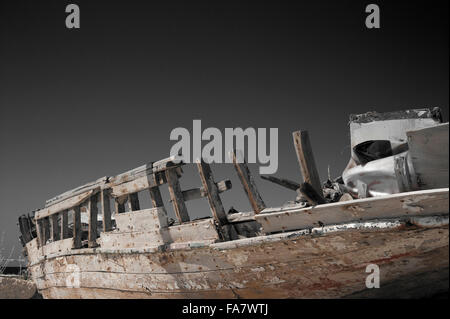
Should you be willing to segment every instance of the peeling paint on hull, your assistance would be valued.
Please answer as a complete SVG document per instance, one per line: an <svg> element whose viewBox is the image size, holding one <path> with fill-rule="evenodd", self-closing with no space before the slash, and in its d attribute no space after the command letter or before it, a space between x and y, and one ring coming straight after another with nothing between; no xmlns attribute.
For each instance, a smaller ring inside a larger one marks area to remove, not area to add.
<svg viewBox="0 0 450 319"><path fill-rule="evenodd" d="M365 284L367 274L365 270L368 264L375 263L380 267L381 281L377 293L382 296L392 294L391 284L400 278L419 278L421 274L438 272L448 276L449 250L448 225L430 228L423 228L414 226L389 229L351 229L343 231L281 238L277 240L255 242L251 244L230 246L220 243L198 248L166 251L117 253L93 249L77 254L62 253L37 262L29 267L40 293L46 298L340 298L367 291ZM80 288L67 288L67 280L72 274L70 264L76 264L80 269ZM428 282L429 278L414 281L413 290ZM407 297L408 292L403 292L401 297ZM383 295L383 286L387 289Z"/></svg>

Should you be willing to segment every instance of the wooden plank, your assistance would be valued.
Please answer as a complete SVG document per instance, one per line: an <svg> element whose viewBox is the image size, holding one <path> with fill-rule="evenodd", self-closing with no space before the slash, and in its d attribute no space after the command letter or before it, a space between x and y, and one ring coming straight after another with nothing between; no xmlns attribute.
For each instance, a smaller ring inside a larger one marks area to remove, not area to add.
<svg viewBox="0 0 450 319"><path fill-rule="evenodd" d="M107 183L109 177L105 176L100 178L95 181L87 183L74 189L73 189L47 200L46 203L45 207L47 207L51 206L70 198L81 194L94 189L100 188Z"/></svg>
<svg viewBox="0 0 450 319"><path fill-rule="evenodd" d="M81 213L80 206L77 206L73 208L73 247L74 249L78 249L82 247L82 232L81 217Z"/></svg>
<svg viewBox="0 0 450 319"><path fill-rule="evenodd" d="M178 157L172 156L153 163L149 163L120 174L115 176L109 177L108 182L111 187L116 186L123 183L131 182L135 180L143 177L152 175L160 172L164 173L166 169L174 168L178 168L185 164L184 162L174 163Z"/></svg>
<svg viewBox="0 0 450 319"><path fill-rule="evenodd" d="M203 186L202 188L196 188L188 190L186 190L182 192L184 200L185 201L193 200L202 198L207 196L207 193ZM217 189L219 193L225 192L226 191L232 188L232 185L230 180L224 180L217 183L216 184Z"/></svg>
<svg viewBox="0 0 450 319"><path fill-rule="evenodd" d="M36 220L36 226L37 238L39 246L40 247L44 246L45 245L44 238L43 225L43 220Z"/></svg>
<svg viewBox="0 0 450 319"><path fill-rule="evenodd" d="M170 197L172 201L176 215L180 223L190 221L189 216L186 208L178 178L178 176L175 171L171 169L172 170L166 170L166 175Z"/></svg>
<svg viewBox="0 0 450 319"><path fill-rule="evenodd" d="M250 202L252 208L255 214L261 213L260 212L267 207L266 206L256 186L256 184L245 161L243 154L239 150L230 152L234 166L237 172L239 178L244 188L246 194Z"/></svg>
<svg viewBox="0 0 450 319"><path fill-rule="evenodd" d="M104 232L111 231L112 229L111 210L109 192L108 190L102 190L100 193L101 212L102 214L102 224L103 230Z"/></svg>
<svg viewBox="0 0 450 319"><path fill-rule="evenodd" d="M152 187L154 188L149 188L149 192L152 204L154 208L159 207L164 207L164 205L159 187Z"/></svg>
<svg viewBox="0 0 450 319"><path fill-rule="evenodd" d="M50 227L51 231L50 233L50 237L53 242L59 240L60 238L60 229L58 223L58 214L54 214L49 217L50 221Z"/></svg>
<svg viewBox="0 0 450 319"><path fill-rule="evenodd" d="M97 245L96 241L98 234L97 230L98 224L97 226L98 216L98 209L97 205L99 198L98 194L92 196L89 200L87 205L88 221L89 225L88 226L88 247L96 247Z"/></svg>
<svg viewBox="0 0 450 319"><path fill-rule="evenodd" d="M44 246L50 238L50 225L49 218L47 217L45 218L44 218L42 223L43 235L43 240Z"/></svg>
<svg viewBox="0 0 450 319"><path fill-rule="evenodd" d="M25 244L29 242L33 239L33 236L31 228L31 220L27 215L23 215L19 217L19 226L22 237L23 240Z"/></svg>
<svg viewBox="0 0 450 319"><path fill-rule="evenodd" d="M120 214L115 217L117 229L116 230L120 232L141 231L154 231L168 226L168 219L166 211L163 207L154 208L146 209L138 211L133 211Z"/></svg>
<svg viewBox="0 0 450 319"><path fill-rule="evenodd" d="M60 229L61 239L64 239L69 238L68 218L68 210L65 210L60 213Z"/></svg>
<svg viewBox="0 0 450 319"><path fill-rule="evenodd" d="M213 218L217 221L219 225L224 225L228 223L228 220L222 203L220 198L218 189L213 177L211 169L209 164L202 161L198 161L197 166L202 183L203 187L206 192L211 211L212 211Z"/></svg>
<svg viewBox="0 0 450 319"><path fill-rule="evenodd" d="M114 197L118 197L126 195L131 193L135 193L140 191L158 186L163 184L166 182L164 174L154 174L150 175L147 175L136 179L130 182L125 183L115 186L111 187L111 195Z"/></svg>
<svg viewBox="0 0 450 319"><path fill-rule="evenodd" d="M274 176L264 175L260 175L261 178L269 181L284 187L295 191L300 188L300 184L290 180L282 178L278 178Z"/></svg>
<svg viewBox="0 0 450 319"><path fill-rule="evenodd" d="M316 192L316 191L309 183L303 182L305 183L302 183L299 189L299 192L306 198L310 205L314 206L315 205L325 204L326 202L322 196Z"/></svg>
<svg viewBox="0 0 450 319"><path fill-rule="evenodd" d="M330 225L378 219L398 218L416 216L426 216L449 213L449 188L437 189L374 197L343 202L332 203L301 209L286 210L281 212L255 215L255 220L262 225L263 231L267 233L296 230L307 229L321 225Z"/></svg>
<svg viewBox="0 0 450 319"><path fill-rule="evenodd" d="M303 178L305 182L309 183L316 191L319 194L323 197L322 185L320 179L316 166L310 142L309 135L307 131L297 131L293 133L293 137L295 149Z"/></svg>
<svg viewBox="0 0 450 319"><path fill-rule="evenodd" d="M95 194L100 191L99 187L96 188L78 195L67 199L56 204L39 210L35 214L35 219L41 219L49 216L53 214L58 213L64 210L74 208L72 207L78 206L90 197L90 196Z"/></svg>
<svg viewBox="0 0 450 319"><path fill-rule="evenodd" d="M133 193L128 195L128 202L127 200L129 211L136 211L140 210L140 207L138 195L137 193Z"/></svg>

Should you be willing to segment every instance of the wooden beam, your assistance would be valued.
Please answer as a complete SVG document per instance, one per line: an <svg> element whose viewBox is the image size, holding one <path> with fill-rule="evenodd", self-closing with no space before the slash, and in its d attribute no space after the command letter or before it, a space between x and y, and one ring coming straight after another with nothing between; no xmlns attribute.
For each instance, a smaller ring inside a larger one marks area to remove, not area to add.
<svg viewBox="0 0 450 319"><path fill-rule="evenodd" d="M102 221L103 231L105 232L110 231L112 230L111 209L110 201L109 192L108 190L102 190L100 194L100 198L101 208L102 217L103 223Z"/></svg>
<svg viewBox="0 0 450 319"><path fill-rule="evenodd" d="M54 205L44 208L40 210L35 213L35 219L41 219L47 217L51 215L73 207L78 206L85 201L91 196L95 194L100 191L99 187L96 188L78 195L67 199L60 202Z"/></svg>
<svg viewBox="0 0 450 319"><path fill-rule="evenodd" d="M111 195L114 197L119 197L151 188L164 184L166 181L165 175L161 173L154 173L156 174L147 175L136 179L132 181L121 184L116 186L112 186L111 189L112 190Z"/></svg>
<svg viewBox="0 0 450 319"><path fill-rule="evenodd" d="M108 180L108 177L104 176L104 177L100 178L95 181L87 183L83 185L56 196L46 201L45 207L47 207L52 206L56 204L72 197L76 196L94 189L100 188L104 185L105 185Z"/></svg>
<svg viewBox="0 0 450 319"><path fill-rule="evenodd" d="M278 178L274 176L264 175L260 175L261 178L269 181L284 187L295 191L300 188L300 184L290 180L281 178Z"/></svg>
<svg viewBox="0 0 450 319"><path fill-rule="evenodd" d="M410 218L416 216L448 215L449 201L449 188L443 188L424 191L420 191L379 196L342 202L338 202L298 209L287 209L280 212L264 213L255 216L255 220L261 225L263 233L269 233L283 231L291 231L312 228L321 225L335 225L347 223L362 222L372 220L379 220L395 218Z"/></svg>
<svg viewBox="0 0 450 319"><path fill-rule="evenodd" d="M80 206L77 206L73 208L73 249L78 249L82 247L82 232L81 217L81 213Z"/></svg>
<svg viewBox="0 0 450 319"><path fill-rule="evenodd" d="M323 204L327 203L326 202L322 196L316 192L316 190L308 183L304 182L300 187L299 190L300 192L307 200L312 206Z"/></svg>
<svg viewBox="0 0 450 319"><path fill-rule="evenodd" d="M230 154L231 157L239 178L243 186L252 208L255 214L261 213L260 212L267 207L266 206L257 188L253 178L247 165L244 158L243 154L239 151L231 151Z"/></svg>
<svg viewBox="0 0 450 319"><path fill-rule="evenodd" d="M50 227L49 218L47 217L43 219L42 227L43 229L43 234L44 246L50 238Z"/></svg>
<svg viewBox="0 0 450 319"><path fill-rule="evenodd" d="M87 204L88 222L88 247L96 247L97 245L96 239L98 234L97 229L98 225L98 210L97 205L99 198L98 194L92 196L89 200Z"/></svg>
<svg viewBox="0 0 450 319"><path fill-rule="evenodd" d="M172 201L176 215L180 223L190 221L189 216L186 208L181 189L179 182L177 173L172 169L170 169L165 172L167 180L170 197Z"/></svg>
<svg viewBox="0 0 450 319"><path fill-rule="evenodd" d="M164 205L159 187L157 185L156 187L150 188L149 187L149 192L152 204L154 208L159 207L164 207Z"/></svg>
<svg viewBox="0 0 450 319"><path fill-rule="evenodd" d="M45 245L44 238L43 224L43 220L36 220L36 228L37 236L39 247L41 247Z"/></svg>
<svg viewBox="0 0 450 319"><path fill-rule="evenodd" d="M51 227L50 237L53 242L59 240L60 238L60 229L58 223L58 214L54 214L49 217L50 221L50 229Z"/></svg>
<svg viewBox="0 0 450 319"><path fill-rule="evenodd" d="M322 187L319 176L316 166L310 142L309 135L307 131L297 131L293 133L294 145L304 182L309 183L315 190L319 194L323 197Z"/></svg>
<svg viewBox="0 0 450 319"><path fill-rule="evenodd" d="M203 187L207 195L208 201L214 218L220 225L224 225L228 223L228 222L224 208L220 198L218 189L213 177L211 169L209 164L202 161L198 161L197 166Z"/></svg>
<svg viewBox="0 0 450 319"><path fill-rule="evenodd" d="M19 217L19 226L22 237L23 240L25 244L29 242L33 239L33 237L31 229L31 222L30 218L26 215L23 215Z"/></svg>
<svg viewBox="0 0 450 319"><path fill-rule="evenodd" d="M128 195L128 202L127 200L129 211L135 211L140 210L140 207L138 195L137 193L133 193Z"/></svg>
<svg viewBox="0 0 450 319"><path fill-rule="evenodd" d="M108 183L111 187L116 186L120 184L134 181L143 177L153 175L157 173L164 173L168 169L179 168L186 163L181 162L175 163L179 157L173 156L153 163L149 163L112 177L108 177Z"/></svg>
<svg viewBox="0 0 450 319"><path fill-rule="evenodd" d="M60 213L60 229L61 239L65 239L69 237L68 218L68 210L65 210Z"/></svg>

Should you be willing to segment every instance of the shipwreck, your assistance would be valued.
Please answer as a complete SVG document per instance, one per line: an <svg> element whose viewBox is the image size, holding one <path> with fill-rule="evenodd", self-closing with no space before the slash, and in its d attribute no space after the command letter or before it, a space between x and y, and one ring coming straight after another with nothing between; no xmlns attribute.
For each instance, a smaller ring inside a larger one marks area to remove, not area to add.
<svg viewBox="0 0 450 319"><path fill-rule="evenodd" d="M250 212L226 211L219 195L231 188L231 181L215 181L210 165L202 161L195 164L202 184L199 188L182 190L179 181L183 174L183 164L173 157L150 163L115 176L107 176L47 200L44 207L19 217L19 227L30 274L43 298L307 298L424 297L448 291L449 253L448 123L443 123L439 108L382 113L372 112L350 116L351 155L349 163L340 177L322 182L317 171L307 131L293 132L293 141L303 178L302 183L275 176L261 176L266 180L296 192L296 200L276 208L267 208L245 161L238 161L239 152L232 152L233 163L252 208ZM185 202L201 198L207 199L211 212L210 218L191 220ZM373 264L380 269L380 288L368 289L366 285L366 266ZM160 190L162 184L167 184L177 221L168 218ZM144 209L139 201L139 191L149 196L153 207Z"/></svg>

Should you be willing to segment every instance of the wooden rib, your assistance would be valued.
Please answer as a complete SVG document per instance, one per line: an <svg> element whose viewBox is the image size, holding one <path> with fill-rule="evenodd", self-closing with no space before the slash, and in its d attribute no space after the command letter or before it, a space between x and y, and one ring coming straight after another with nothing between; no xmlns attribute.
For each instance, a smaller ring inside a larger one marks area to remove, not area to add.
<svg viewBox="0 0 450 319"><path fill-rule="evenodd" d="M106 232L112 230L111 212L110 199L108 192L108 190L102 190L100 193L100 197L101 209L102 217L103 223L102 221L103 231Z"/></svg>
<svg viewBox="0 0 450 319"><path fill-rule="evenodd" d="M173 206L177 217L180 223L190 221L189 216L185 204L182 193L177 174L173 169L168 169L170 170L166 170L166 175L168 186L169 191Z"/></svg>
<svg viewBox="0 0 450 319"><path fill-rule="evenodd" d="M149 192L153 207L164 207L164 205L159 187L152 187L154 188L149 188Z"/></svg>
<svg viewBox="0 0 450 319"><path fill-rule="evenodd" d="M97 230L98 224L97 226L98 216L98 210L97 205L99 197L98 193L90 198L87 205L88 219L88 247L96 247L97 245L96 239L98 234Z"/></svg>
<svg viewBox="0 0 450 319"><path fill-rule="evenodd" d="M53 242L59 240L60 238L59 233L60 235L60 231L58 223L58 214L54 214L49 217L50 224L50 228L51 232L50 233L50 237Z"/></svg>
<svg viewBox="0 0 450 319"><path fill-rule="evenodd" d="M49 218L47 217L43 219L42 227L43 231L43 234L44 246L50 238L50 225Z"/></svg>
<svg viewBox="0 0 450 319"><path fill-rule="evenodd" d="M43 220L36 220L36 228L37 236L39 247L42 247L44 244L45 246L44 238L43 225Z"/></svg>
<svg viewBox="0 0 450 319"><path fill-rule="evenodd" d="M325 204L326 202L322 196L316 192L316 190L308 183L304 182L300 187L299 189L300 193L304 196L309 203L309 204L313 206L316 205Z"/></svg>
<svg viewBox="0 0 450 319"><path fill-rule="evenodd" d="M73 208L73 247L74 249L78 249L82 247L82 234L81 215L80 206L77 206Z"/></svg>
<svg viewBox="0 0 450 319"><path fill-rule="evenodd" d="M42 209L36 212L35 217L37 219L41 219L47 217L51 215L73 207L78 206L91 196L97 193L100 189L99 187L92 190L83 193L65 200L60 202L56 204Z"/></svg>
<svg viewBox="0 0 450 319"><path fill-rule="evenodd" d="M138 195L137 193L133 193L128 195L128 203L129 211L135 211L140 210L140 207Z"/></svg>
<svg viewBox="0 0 450 319"><path fill-rule="evenodd" d="M22 237L23 240L25 244L31 241L33 238L30 225L30 220L27 215L23 215L19 217L19 226Z"/></svg>
<svg viewBox="0 0 450 319"><path fill-rule="evenodd" d="M254 212L256 214L260 213L266 206L257 188L253 178L243 156L243 154L239 151L231 151L230 155L239 178L241 182Z"/></svg>
<svg viewBox="0 0 450 319"><path fill-rule="evenodd" d="M228 223L227 217L220 198L216 183L214 181L211 169L209 164L202 161L198 161L197 166L203 187L206 193L211 210L214 218L220 225L224 225Z"/></svg>
<svg viewBox="0 0 450 319"><path fill-rule="evenodd" d="M68 210L65 210L60 213L60 229L61 239L65 239L69 237L68 218Z"/></svg>
<svg viewBox="0 0 450 319"><path fill-rule="evenodd" d="M269 181L279 185L295 191L300 188L300 184L290 180L273 176L265 175L260 175L261 178Z"/></svg>
<svg viewBox="0 0 450 319"><path fill-rule="evenodd" d="M309 183L322 198L323 196L322 187L319 176L316 166L310 142L309 135L307 131L297 131L293 133L294 145L300 167L304 182Z"/></svg>

